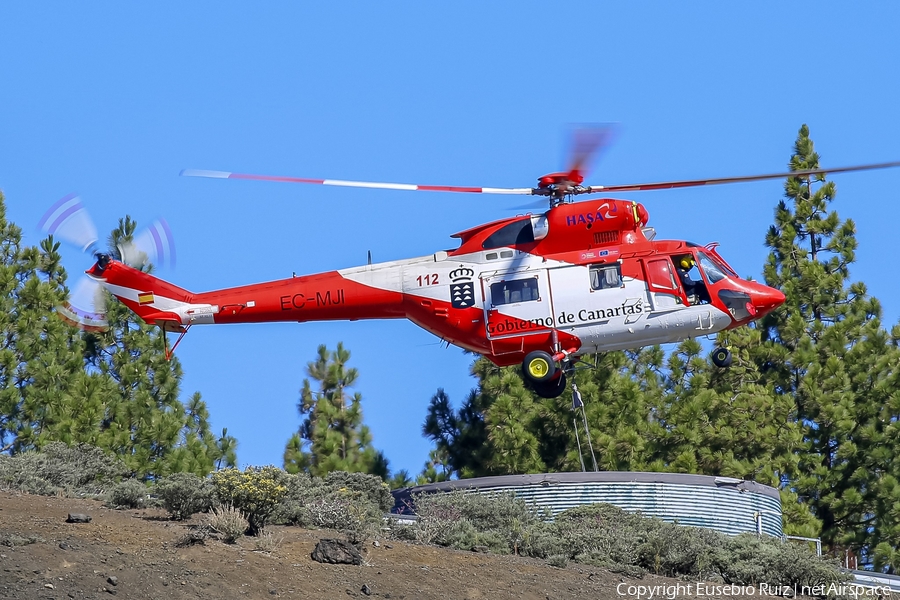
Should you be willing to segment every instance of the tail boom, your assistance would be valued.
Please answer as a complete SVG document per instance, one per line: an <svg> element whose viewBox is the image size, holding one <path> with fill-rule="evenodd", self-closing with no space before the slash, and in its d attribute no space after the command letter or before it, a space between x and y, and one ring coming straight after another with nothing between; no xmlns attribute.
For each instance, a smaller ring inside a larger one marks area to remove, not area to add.
<svg viewBox="0 0 900 600"><path fill-rule="evenodd" d="M117 261L110 260L102 267L100 261L87 273L104 285L106 289L146 322L177 331L189 325L204 324L319 321L324 320L352 320L378 318L402 318L406 316L403 305L403 294L399 291L374 287L348 279L335 271L195 294Z"/></svg>

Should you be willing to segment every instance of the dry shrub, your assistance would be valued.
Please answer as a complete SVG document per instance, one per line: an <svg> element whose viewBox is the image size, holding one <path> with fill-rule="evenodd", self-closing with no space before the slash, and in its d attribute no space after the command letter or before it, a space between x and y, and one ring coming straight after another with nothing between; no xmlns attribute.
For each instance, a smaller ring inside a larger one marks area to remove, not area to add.
<svg viewBox="0 0 900 600"><path fill-rule="evenodd" d="M268 528L264 528L259 531L255 540L255 546L256 550L267 553L272 553L280 546L284 539L284 534L277 533Z"/></svg>
<svg viewBox="0 0 900 600"><path fill-rule="evenodd" d="M240 510L231 505L224 505L212 509L211 513L207 517L207 524L212 530L221 535L224 543L235 543L237 539L243 536L249 527L249 523Z"/></svg>

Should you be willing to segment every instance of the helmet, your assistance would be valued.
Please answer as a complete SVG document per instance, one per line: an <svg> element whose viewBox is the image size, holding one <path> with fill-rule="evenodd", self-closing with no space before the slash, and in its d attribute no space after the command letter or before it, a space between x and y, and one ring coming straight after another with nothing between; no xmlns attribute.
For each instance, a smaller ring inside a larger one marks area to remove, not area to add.
<svg viewBox="0 0 900 600"><path fill-rule="evenodd" d="M680 263L681 267L685 269L689 269L693 266L694 262L692 258L688 256L686 256L681 259Z"/></svg>

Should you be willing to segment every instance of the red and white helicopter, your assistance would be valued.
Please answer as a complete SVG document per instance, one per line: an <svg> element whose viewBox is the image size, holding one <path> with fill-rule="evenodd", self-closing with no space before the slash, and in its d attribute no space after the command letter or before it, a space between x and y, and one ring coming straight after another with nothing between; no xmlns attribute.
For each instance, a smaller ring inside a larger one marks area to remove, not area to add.
<svg viewBox="0 0 900 600"><path fill-rule="evenodd" d="M451 344L483 355L498 366L521 365L524 381L541 397L557 397L565 390L567 375L579 355L674 342L744 325L777 308L786 298L779 290L740 278L711 243L705 246L677 240L657 240L642 203L603 197L574 202L577 195L666 189L854 171L900 166L898 162L740 177L610 186L583 186L583 164L604 139L602 132L577 145L570 170L542 176L535 188L476 188L307 179L185 169L181 175L225 179L247 179L368 188L473 193L536 195L549 199L547 212L500 219L452 235L460 241L458 248L410 259L374 264L201 293L190 292L103 253L96 253L96 262L86 273L146 322L180 334L172 350L193 325L212 324L406 318ZM77 228L72 220L81 220L81 209L57 205L48 212L46 231L92 246L84 235L63 235ZM83 327L103 327L103 309L72 299L64 314ZM155 225L145 237L156 258L170 253L167 227ZM717 347L711 355L716 366L726 367L732 362L729 350ZM122 251L122 255L147 253Z"/></svg>

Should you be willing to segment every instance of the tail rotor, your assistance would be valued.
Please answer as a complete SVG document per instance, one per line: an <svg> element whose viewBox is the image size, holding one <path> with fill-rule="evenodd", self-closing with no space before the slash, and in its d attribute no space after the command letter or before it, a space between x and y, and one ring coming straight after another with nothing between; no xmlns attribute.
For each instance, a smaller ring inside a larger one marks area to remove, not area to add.
<svg viewBox="0 0 900 600"><path fill-rule="evenodd" d="M39 227L42 231L74 246L98 260L109 260L99 246L97 230L90 215L76 194L68 194L48 209L39 222ZM106 297L102 279L84 274L74 285L66 302L58 308L58 314L67 322L85 331L103 331L108 329ZM174 240L166 220L159 219L137 234L117 244L117 250L122 263L144 271L151 265L175 265L175 251Z"/></svg>

